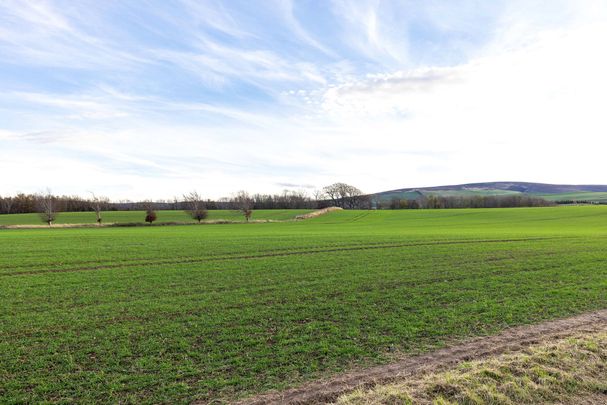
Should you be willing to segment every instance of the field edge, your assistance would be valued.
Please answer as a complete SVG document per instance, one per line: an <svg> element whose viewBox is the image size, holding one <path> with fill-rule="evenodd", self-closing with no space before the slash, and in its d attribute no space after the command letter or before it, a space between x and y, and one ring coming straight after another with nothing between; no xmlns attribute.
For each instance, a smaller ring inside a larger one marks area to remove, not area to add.
<svg viewBox="0 0 607 405"><path fill-rule="evenodd" d="M581 333L595 333L607 330L607 309L566 318L553 320L533 325L526 325L509 328L491 336L472 338L462 343L422 355L406 357L398 362L342 374L327 380L315 381L281 392L270 392L241 400L238 405L254 405L288 403L293 404L311 404L332 402L352 392L371 389L404 380L420 373L440 372L454 367L463 362L485 359L492 356L498 356L505 353L520 352L532 345L553 340L568 338Z"/></svg>

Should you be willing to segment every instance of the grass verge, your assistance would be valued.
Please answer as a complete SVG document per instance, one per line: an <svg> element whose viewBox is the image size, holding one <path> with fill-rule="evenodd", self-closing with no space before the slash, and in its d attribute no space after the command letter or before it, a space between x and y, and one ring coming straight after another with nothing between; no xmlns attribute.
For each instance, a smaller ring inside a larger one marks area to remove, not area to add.
<svg viewBox="0 0 607 405"><path fill-rule="evenodd" d="M484 404L607 403L607 331L583 334L533 346L520 353L507 354L484 360L463 363L456 369L434 373L410 379L405 382L379 386L367 391L360 390L341 396L336 403L342 405L375 404Z"/></svg>

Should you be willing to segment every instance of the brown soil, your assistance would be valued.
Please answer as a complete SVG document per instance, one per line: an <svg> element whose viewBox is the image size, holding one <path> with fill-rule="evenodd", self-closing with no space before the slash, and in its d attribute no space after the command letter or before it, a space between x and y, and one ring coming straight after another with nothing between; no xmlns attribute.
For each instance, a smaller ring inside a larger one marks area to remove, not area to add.
<svg viewBox="0 0 607 405"><path fill-rule="evenodd" d="M313 218L326 214L330 212L343 210L342 208L338 207L327 207L329 208L320 209L309 213L296 216L295 219L300 220L306 219Z"/></svg>
<svg viewBox="0 0 607 405"><path fill-rule="evenodd" d="M461 344L418 356L407 357L395 363L339 375L329 380L312 382L283 392L271 392L243 400L240 404L312 404L332 402L340 395L358 388L366 388L399 380L419 374L451 367L461 362L479 359L508 352L513 352L525 349L529 345L570 336L583 332L591 333L607 329L607 309L570 318L545 322L540 324L509 328L494 336L475 338ZM598 398L587 398L590 402Z"/></svg>
<svg viewBox="0 0 607 405"><path fill-rule="evenodd" d="M595 394L587 396L577 397L574 398L570 401L561 403L556 405L596 405L607 404L607 394L602 394L598 393L600 394Z"/></svg>
<svg viewBox="0 0 607 405"><path fill-rule="evenodd" d="M50 226L39 224L17 225L0 225L0 229L45 229L68 228L95 228L118 227L144 227L173 226L177 225L181 226L186 225L198 226L205 225L241 224L248 223L261 223L282 222L286 222L289 220L276 220L266 219L243 221L239 221L218 219L216 220L206 220L200 223L192 222L181 222L177 221L169 222L156 222L151 225L143 222L123 223L111 223L109 222L100 224L88 223L58 224L54 224Z"/></svg>

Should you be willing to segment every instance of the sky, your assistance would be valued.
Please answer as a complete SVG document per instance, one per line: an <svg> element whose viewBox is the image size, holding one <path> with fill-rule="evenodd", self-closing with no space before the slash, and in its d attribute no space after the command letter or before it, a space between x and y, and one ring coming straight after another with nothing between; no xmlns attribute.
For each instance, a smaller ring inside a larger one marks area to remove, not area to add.
<svg viewBox="0 0 607 405"><path fill-rule="evenodd" d="M0 195L51 190L56 194L103 195L115 199L164 199L197 190L209 199L228 195L242 189L254 192L279 192L286 188L311 191L337 181L350 183L369 193L400 188L488 181L522 181L582 184L607 184L607 114L605 110L607 91L607 0L399 0L229 0L219 1L189 0L0 0Z"/></svg>

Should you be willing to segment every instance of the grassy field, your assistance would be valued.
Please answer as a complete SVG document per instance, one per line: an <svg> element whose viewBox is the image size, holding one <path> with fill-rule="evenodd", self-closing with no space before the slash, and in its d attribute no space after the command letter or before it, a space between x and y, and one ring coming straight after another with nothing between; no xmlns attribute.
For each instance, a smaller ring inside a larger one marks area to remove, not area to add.
<svg viewBox="0 0 607 405"><path fill-rule="evenodd" d="M522 193L515 191L492 189L468 188L470 189L454 190L430 190L410 191L388 192L380 194L379 199L383 201L389 201L394 198L409 200L413 200L418 199L423 196L452 197L476 197L497 196L518 195L522 195Z"/></svg>
<svg viewBox="0 0 607 405"><path fill-rule="evenodd" d="M110 211L102 213L103 223L145 223L144 219L146 215L144 211ZM292 219L297 215L311 212L311 210L254 210L252 220L285 220ZM96 217L94 212L69 212L67 213L59 213L57 217L56 224L96 224ZM44 223L38 214L18 214L0 215L0 226L5 225L43 225ZM158 218L156 222L195 222L185 211L169 210L157 211ZM241 212L230 210L210 210L207 221L219 220L238 221L245 221Z"/></svg>
<svg viewBox="0 0 607 405"><path fill-rule="evenodd" d="M577 192L573 193L547 194L537 196L545 199L551 201L584 201L603 202L607 202L607 193L603 192Z"/></svg>
<svg viewBox="0 0 607 405"><path fill-rule="evenodd" d="M418 353L471 336L490 334L511 325L525 324L607 307L607 206L456 210L346 211L298 222L190 226L78 229L0 229L0 402L121 402L144 403L230 400L272 389L278 389L352 368L389 362L404 353Z"/></svg>
<svg viewBox="0 0 607 405"><path fill-rule="evenodd" d="M498 196L523 195L523 193L516 191L506 190L492 189L488 189L468 188L470 189L456 190L447 190L427 191L423 191L423 195L431 195L445 197L475 197Z"/></svg>

